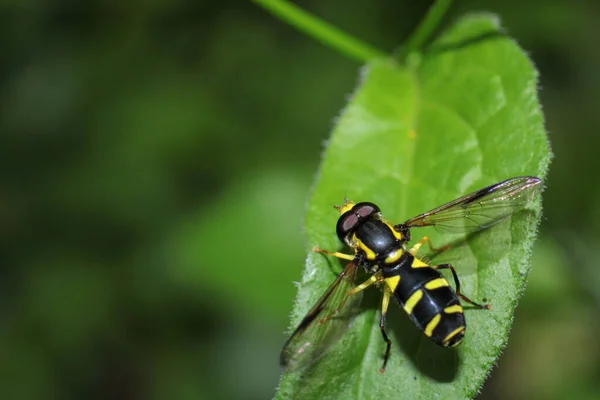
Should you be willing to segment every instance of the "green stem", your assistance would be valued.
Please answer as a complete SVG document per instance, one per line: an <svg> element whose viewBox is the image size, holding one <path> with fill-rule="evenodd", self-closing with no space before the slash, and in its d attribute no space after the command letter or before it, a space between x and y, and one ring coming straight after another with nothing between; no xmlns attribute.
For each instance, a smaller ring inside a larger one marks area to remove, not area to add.
<svg viewBox="0 0 600 400"><path fill-rule="evenodd" d="M259 5L289 24L296 27L297 29L354 60L365 63L375 58L388 57L388 54L373 47L366 43L359 40L292 4L284 0L253 0Z"/></svg>
<svg viewBox="0 0 600 400"><path fill-rule="evenodd" d="M405 46L400 55L402 60L411 53L421 50L427 41L439 26L442 19L452 4L452 0L436 0L434 4L432 5L423 19L419 24L416 29L406 42Z"/></svg>

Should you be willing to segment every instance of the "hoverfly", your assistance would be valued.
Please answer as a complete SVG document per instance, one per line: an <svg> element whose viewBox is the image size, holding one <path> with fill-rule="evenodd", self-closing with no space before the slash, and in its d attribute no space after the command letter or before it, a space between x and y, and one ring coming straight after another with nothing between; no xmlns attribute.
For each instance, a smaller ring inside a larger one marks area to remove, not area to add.
<svg viewBox="0 0 600 400"><path fill-rule="evenodd" d="M525 207L541 192L542 182L539 178L526 176L512 178L476 191L396 225L384 219L377 205L367 202L354 203L346 200L342 206L336 206L340 214L336 228L337 237L355 254L325 251L315 247L313 251L350 261L343 270L302 320L285 344L280 355L280 363L285 368L291 370L303 367L315 361L331 343L326 343L331 330L347 324L340 317L340 312L358 293L374 284L381 287L383 295L380 329L386 345L384 360L379 372L384 372L390 355L391 341L385 332L385 321L390 299L394 298L420 330L435 343L443 347L454 347L461 343L466 331L466 325L461 300L481 309L490 309L491 305L474 302L461 292L458 275L451 264L429 265L416 255L426 242L432 250L436 251L428 237L424 237L411 247L406 247L411 237L411 228L431 226L457 232L473 232L490 227ZM355 287L354 281L358 268L363 268L371 277ZM439 271L448 268L452 274L455 288L453 289Z"/></svg>

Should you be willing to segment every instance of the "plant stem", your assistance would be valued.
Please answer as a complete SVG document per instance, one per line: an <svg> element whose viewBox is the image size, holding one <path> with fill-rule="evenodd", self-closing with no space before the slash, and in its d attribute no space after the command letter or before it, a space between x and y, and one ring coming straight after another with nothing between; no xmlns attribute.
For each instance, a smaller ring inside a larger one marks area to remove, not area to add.
<svg viewBox="0 0 600 400"><path fill-rule="evenodd" d="M424 45L438 27L442 19L452 4L452 0L436 0L432 6L428 10L426 15L406 42L405 46L400 55L402 60L404 60L406 56L413 52L421 50Z"/></svg>
<svg viewBox="0 0 600 400"><path fill-rule="evenodd" d="M388 54L369 45L329 24L315 16L284 0L253 0L259 5L279 18L306 34L352 59L360 62L365 63L375 58L388 57Z"/></svg>

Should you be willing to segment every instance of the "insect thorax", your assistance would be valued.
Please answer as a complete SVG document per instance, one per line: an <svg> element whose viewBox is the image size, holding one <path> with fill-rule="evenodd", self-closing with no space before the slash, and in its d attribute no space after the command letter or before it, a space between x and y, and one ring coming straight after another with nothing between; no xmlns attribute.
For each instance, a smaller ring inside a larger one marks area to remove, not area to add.
<svg viewBox="0 0 600 400"><path fill-rule="evenodd" d="M363 253L366 259L370 261L384 261L384 263L393 263L399 259L404 249L404 242L401 235L396 232L390 224L383 220L372 218L361 223L357 228L352 237L350 245L359 253ZM391 258L390 262L385 260Z"/></svg>

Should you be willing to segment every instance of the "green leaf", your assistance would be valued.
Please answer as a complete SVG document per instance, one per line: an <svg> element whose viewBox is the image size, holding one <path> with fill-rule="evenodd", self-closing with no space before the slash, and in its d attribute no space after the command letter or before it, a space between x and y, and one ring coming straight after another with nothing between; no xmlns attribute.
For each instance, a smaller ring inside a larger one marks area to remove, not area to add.
<svg viewBox="0 0 600 400"><path fill-rule="evenodd" d="M494 16L478 14L462 18L434 43L425 55L409 55L408 66L397 65L390 59L374 60L364 68L361 83L335 126L310 200L306 223L308 245L335 251L342 248L335 235L337 214L331 205L342 203L345 195L355 201L372 201L379 205L386 219L399 222L479 188L514 176L531 175L545 178L551 156L537 96L537 73L531 62L514 41L500 34L499 22ZM385 347L378 325L381 294L375 289L366 291L361 311L343 337L315 366L303 371L283 375L276 399L304 399L471 398L475 396L506 343L516 304L523 292L530 267L529 258L541 212L537 201L529 208L491 228L462 241L429 228L412 229L412 235L417 240L423 235L429 235L436 246L453 243L452 250L442 253L445 260L453 263L461 279L463 293L477 301L489 300L492 311L465 308L468 328L464 342L456 349L439 348L423 335L397 306L390 306L387 329L393 344L391 357L385 374L379 373ZM294 326L331 283L341 268L340 261L310 252L292 316ZM441 263L441 256L431 262Z"/></svg>

